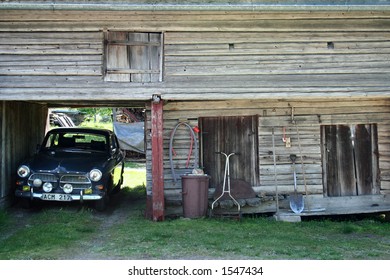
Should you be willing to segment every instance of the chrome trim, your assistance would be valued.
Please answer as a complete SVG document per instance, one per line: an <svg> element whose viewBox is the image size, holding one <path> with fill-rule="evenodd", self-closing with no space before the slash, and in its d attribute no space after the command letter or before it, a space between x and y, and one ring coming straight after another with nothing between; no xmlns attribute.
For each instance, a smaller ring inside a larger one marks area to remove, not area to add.
<svg viewBox="0 0 390 280"><path fill-rule="evenodd" d="M34 187L33 183L34 179L40 179L42 180L42 184L46 182L54 183L53 184L53 188L57 187L58 183L58 178L56 175L49 173L42 173L36 172L38 173L34 173L29 176L28 181L27 181L29 186Z"/></svg>
<svg viewBox="0 0 390 280"><path fill-rule="evenodd" d="M92 183L88 177L87 175L81 174L65 174L60 177L59 184L60 188L63 189L63 185L68 184L66 183L72 184L73 188L81 190L90 188L92 187Z"/></svg>

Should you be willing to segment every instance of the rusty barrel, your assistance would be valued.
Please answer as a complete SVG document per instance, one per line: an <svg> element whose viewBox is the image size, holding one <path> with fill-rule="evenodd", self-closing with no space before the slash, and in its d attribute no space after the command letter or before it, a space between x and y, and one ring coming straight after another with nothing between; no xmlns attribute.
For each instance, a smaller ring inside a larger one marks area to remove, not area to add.
<svg viewBox="0 0 390 280"><path fill-rule="evenodd" d="M207 215L208 203L208 194L209 182L210 176L206 175L181 175L182 181L182 194L183 216L186 218L198 218L203 217Z"/></svg>

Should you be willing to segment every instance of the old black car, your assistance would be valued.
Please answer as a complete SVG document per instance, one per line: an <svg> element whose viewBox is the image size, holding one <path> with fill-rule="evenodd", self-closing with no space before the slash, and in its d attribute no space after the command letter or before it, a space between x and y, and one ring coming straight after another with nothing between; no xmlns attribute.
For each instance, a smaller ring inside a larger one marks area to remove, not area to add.
<svg viewBox="0 0 390 280"><path fill-rule="evenodd" d="M29 206L34 200L57 201L67 202L72 201L93 201L97 210L105 210L110 195L120 189L123 180L124 156L119 147L118 140L112 131L100 129L80 128L57 128L48 132L38 149L36 155L22 163L18 168L15 194L25 206Z"/></svg>

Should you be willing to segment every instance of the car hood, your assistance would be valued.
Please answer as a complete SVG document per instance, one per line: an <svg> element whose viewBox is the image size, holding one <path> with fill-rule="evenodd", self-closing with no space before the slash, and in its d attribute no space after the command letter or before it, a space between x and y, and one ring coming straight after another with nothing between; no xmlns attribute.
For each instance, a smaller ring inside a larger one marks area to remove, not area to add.
<svg viewBox="0 0 390 280"><path fill-rule="evenodd" d="M89 172L91 169L96 168L103 170L106 166L109 158L107 154L101 153L97 153L74 151L46 151L37 154L26 164L29 165L30 169L36 172L39 171L50 171L63 173L66 172Z"/></svg>

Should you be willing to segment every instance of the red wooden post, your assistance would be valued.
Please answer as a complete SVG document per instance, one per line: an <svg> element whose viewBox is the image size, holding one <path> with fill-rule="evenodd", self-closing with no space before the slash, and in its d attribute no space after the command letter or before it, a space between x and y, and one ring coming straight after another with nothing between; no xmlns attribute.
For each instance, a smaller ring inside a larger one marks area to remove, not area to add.
<svg viewBox="0 0 390 280"><path fill-rule="evenodd" d="M164 187L163 164L163 102L159 96L155 95L153 98L151 105L151 129L152 151L152 217L154 221L160 221L164 220Z"/></svg>

